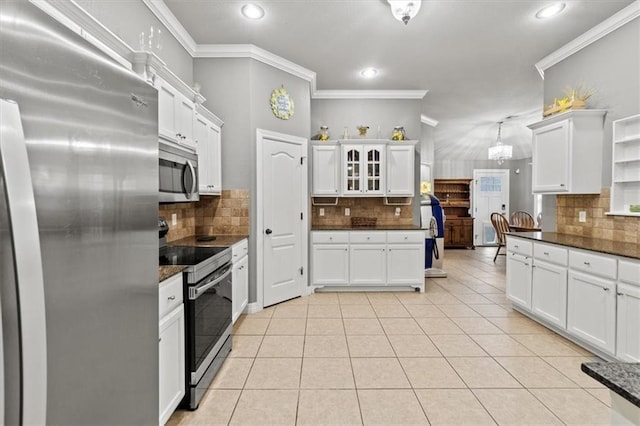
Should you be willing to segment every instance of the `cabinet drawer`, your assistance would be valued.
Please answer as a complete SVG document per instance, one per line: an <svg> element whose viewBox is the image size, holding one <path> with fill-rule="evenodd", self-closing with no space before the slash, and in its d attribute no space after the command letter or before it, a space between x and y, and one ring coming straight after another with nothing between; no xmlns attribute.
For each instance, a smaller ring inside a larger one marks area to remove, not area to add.
<svg viewBox="0 0 640 426"><path fill-rule="evenodd" d="M391 244L392 243L424 243L425 233L420 231L416 232L399 232L394 231L390 232L387 232L387 242Z"/></svg>
<svg viewBox="0 0 640 426"><path fill-rule="evenodd" d="M534 243L534 258L552 263L563 266L567 266L568 258L568 251L567 249L548 244Z"/></svg>
<svg viewBox="0 0 640 426"><path fill-rule="evenodd" d="M349 242L349 232L326 232L312 232L312 243L326 243L324 244L333 243L339 243L343 244Z"/></svg>
<svg viewBox="0 0 640 426"><path fill-rule="evenodd" d="M532 242L524 240L519 238L515 238L507 235L507 251L509 251L525 255L532 256L533 246Z"/></svg>
<svg viewBox="0 0 640 426"><path fill-rule="evenodd" d="M242 239L244 240L240 241L232 246L232 258L233 262L236 262L246 255L248 255L248 240L246 239Z"/></svg>
<svg viewBox="0 0 640 426"><path fill-rule="evenodd" d="M161 318L183 303L183 273L179 273L161 282L159 289L159 318Z"/></svg>
<svg viewBox="0 0 640 426"><path fill-rule="evenodd" d="M571 250L569 256L569 266L573 269L579 270L591 273L591 274L613 279L616 278L617 267L615 258L579 251Z"/></svg>
<svg viewBox="0 0 640 426"><path fill-rule="evenodd" d="M640 262L636 262L624 260L620 260L618 264L618 272L619 280L625 282L637 285L640 285Z"/></svg>
<svg viewBox="0 0 640 426"><path fill-rule="evenodd" d="M352 243L386 243L386 232L380 231L377 232L373 231L356 231L349 233L349 241Z"/></svg>

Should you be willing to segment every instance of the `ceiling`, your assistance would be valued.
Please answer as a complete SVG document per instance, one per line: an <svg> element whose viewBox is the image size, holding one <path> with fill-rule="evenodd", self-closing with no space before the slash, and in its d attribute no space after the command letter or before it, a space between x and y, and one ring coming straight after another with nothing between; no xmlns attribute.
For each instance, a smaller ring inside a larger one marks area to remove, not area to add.
<svg viewBox="0 0 640 426"><path fill-rule="evenodd" d="M497 122L511 115L516 117L505 121L502 134L504 143L513 145L514 159L531 156L531 137L526 125L540 119L543 99L543 81L533 64L630 4L633 0L564 0L567 6L561 14L547 20L538 20L533 15L551 0L424 0L417 16L406 25L394 19L386 0L253 0L265 9L265 17L258 21L245 20L239 8L250 0L163 0L197 44L253 44L311 70L317 72L317 90L376 90L421 89L429 91L423 100L422 113L440 122L434 130L436 159L486 159L488 146L494 143L497 135ZM361 69L370 66L379 69L379 76L369 81L358 76Z"/></svg>

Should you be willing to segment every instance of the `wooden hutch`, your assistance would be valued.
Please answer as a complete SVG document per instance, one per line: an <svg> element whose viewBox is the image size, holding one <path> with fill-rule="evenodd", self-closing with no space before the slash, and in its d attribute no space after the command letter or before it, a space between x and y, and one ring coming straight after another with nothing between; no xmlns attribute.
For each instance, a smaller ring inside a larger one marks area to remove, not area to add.
<svg viewBox="0 0 640 426"><path fill-rule="evenodd" d="M462 248L474 248L473 237L473 218L470 214L471 204L471 185L472 179L434 179L434 194L439 199L446 218L444 226L444 244L445 248L459 247Z"/></svg>

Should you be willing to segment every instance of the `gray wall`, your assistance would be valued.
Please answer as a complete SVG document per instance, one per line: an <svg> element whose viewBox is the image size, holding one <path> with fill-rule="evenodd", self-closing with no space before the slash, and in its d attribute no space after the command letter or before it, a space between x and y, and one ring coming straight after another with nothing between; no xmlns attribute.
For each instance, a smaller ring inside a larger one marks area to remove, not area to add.
<svg viewBox="0 0 640 426"><path fill-rule="evenodd" d="M263 129L308 138L310 125L310 90L308 82L265 64L251 59L194 59L194 80L202 85L202 93L207 99L205 105L225 122L222 132L222 179L223 189L250 189L250 243L249 248L250 268L249 302L257 301L256 244L257 221L256 188L257 183L256 168L256 129ZM270 97L273 90L284 85L294 100L294 116L288 120L280 120L273 115L270 105Z"/></svg>
<svg viewBox="0 0 640 426"><path fill-rule="evenodd" d="M146 37L149 33L150 25L155 29L162 29L162 50L154 49L152 50L166 63L170 70L186 83L191 86L193 82L193 62L191 56L162 24L141 0L104 1L88 0L77 0L78 4L111 31L119 37L134 50L139 50L140 33L144 32Z"/></svg>
<svg viewBox="0 0 640 426"><path fill-rule="evenodd" d="M363 99L313 99L311 103L311 126L309 130L311 135L317 134L321 125L327 125L332 139L341 139L346 126L351 137L359 140L357 126L365 125L370 127L366 138L373 139L378 139L377 131L380 126L380 139L390 139L394 126L404 126L408 139L418 140L421 136L421 124L420 120L421 108L421 100L395 100Z"/></svg>
<svg viewBox="0 0 640 426"><path fill-rule="evenodd" d="M498 165L496 161L490 160L436 160L434 166L434 178L444 179L445 178L466 178L473 179L473 169L509 169L510 173L509 178L510 182L509 203L511 212L521 210L529 212L533 214L534 200L532 193L532 168L530 164L533 159L508 160L501 165ZM515 172L519 169L519 173Z"/></svg>
<svg viewBox="0 0 640 426"><path fill-rule="evenodd" d="M602 186L611 186L612 134L612 121L628 116L640 113L640 18L637 18L622 27L550 68L545 71L544 90L544 104L551 104L554 98L562 98L565 87L570 86L574 87L580 85L594 89L596 93L587 103L587 108L600 108L608 110L605 123L605 133L602 156L603 165L602 178Z"/></svg>

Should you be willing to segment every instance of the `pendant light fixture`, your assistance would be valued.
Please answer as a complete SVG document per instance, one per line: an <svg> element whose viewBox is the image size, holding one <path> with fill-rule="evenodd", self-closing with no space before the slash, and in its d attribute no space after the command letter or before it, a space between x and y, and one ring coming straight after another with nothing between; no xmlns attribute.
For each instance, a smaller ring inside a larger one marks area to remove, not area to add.
<svg viewBox="0 0 640 426"><path fill-rule="evenodd" d="M387 0L390 6L393 17L402 22L406 25L412 18L416 16L421 6L421 0L412 0L408 1L402 0Z"/></svg>
<svg viewBox="0 0 640 426"><path fill-rule="evenodd" d="M501 127L504 121L497 122L498 125L498 131L496 143L488 148L488 159L492 160L496 160L499 165L503 164L505 160L512 158L512 145L506 145L502 142L501 133Z"/></svg>

